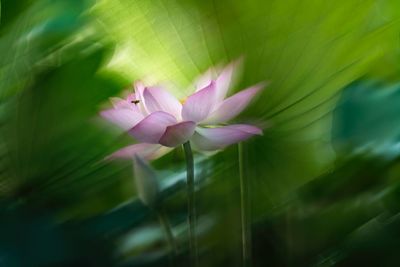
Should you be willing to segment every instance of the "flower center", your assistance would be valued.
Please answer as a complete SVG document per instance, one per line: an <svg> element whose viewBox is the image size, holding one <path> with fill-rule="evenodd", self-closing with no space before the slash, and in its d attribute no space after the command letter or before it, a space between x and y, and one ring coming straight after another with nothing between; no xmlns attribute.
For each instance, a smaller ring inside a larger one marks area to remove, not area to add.
<svg viewBox="0 0 400 267"><path fill-rule="evenodd" d="M184 98L178 101L182 104L182 105L186 102L187 98L186 96L185 98Z"/></svg>
<svg viewBox="0 0 400 267"><path fill-rule="evenodd" d="M133 100L130 102L136 105L141 101L139 100Z"/></svg>

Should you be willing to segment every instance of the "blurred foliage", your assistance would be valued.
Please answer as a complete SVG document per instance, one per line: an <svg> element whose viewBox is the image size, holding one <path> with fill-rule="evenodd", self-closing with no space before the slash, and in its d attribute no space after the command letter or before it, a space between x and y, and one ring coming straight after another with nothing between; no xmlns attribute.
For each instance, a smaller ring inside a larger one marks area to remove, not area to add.
<svg viewBox="0 0 400 267"><path fill-rule="evenodd" d="M153 163L162 174L162 203L178 242L180 254L172 260L155 214L136 199L130 162L104 162L104 156L133 141L98 118L98 112L110 96L116 96L134 80L140 78L149 83L167 83L177 96L182 97L191 91L190 82L209 67L244 56L243 76L235 90L262 81L271 81L270 86L239 119L266 126L265 135L245 143L245 175L250 177L253 227L253 266L398 266L400 259L395 253L400 241L398 224L400 176L398 143L400 111L397 104L399 85L399 36L400 2L393 0L348 0L332 1L302 0L272 1L118 0L85 1L79 0L1 0L0 28L0 266L173 266L185 266L187 257L185 173L182 150L178 149ZM198 183L199 239L202 266L240 266L240 226L237 146L211 156L195 155Z"/></svg>
<svg viewBox="0 0 400 267"><path fill-rule="evenodd" d="M334 121L334 127L333 144L340 150L348 148L356 149L360 152L373 152L388 156L397 156L399 152L400 114L400 109L398 105L400 97L400 85L397 83L391 84L387 82L371 81L364 80L353 83L344 93L341 101L336 108L336 117Z"/></svg>

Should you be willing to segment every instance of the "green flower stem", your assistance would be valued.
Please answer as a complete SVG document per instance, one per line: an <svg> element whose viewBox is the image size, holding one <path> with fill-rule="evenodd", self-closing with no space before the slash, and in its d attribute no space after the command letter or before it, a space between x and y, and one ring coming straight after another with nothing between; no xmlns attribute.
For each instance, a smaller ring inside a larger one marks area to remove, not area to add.
<svg viewBox="0 0 400 267"><path fill-rule="evenodd" d="M171 251L173 253L175 260L178 254L178 249L172 230L171 226L167 217L164 210L161 208L160 208L156 210L156 211L159 221L164 230L167 241Z"/></svg>
<svg viewBox="0 0 400 267"><path fill-rule="evenodd" d="M243 144L239 142L238 147L239 174L240 182L240 186L241 208L241 213L242 235L242 266L247 267L251 266L251 224L249 220L250 219L249 212L249 195L248 197L249 189L249 183L248 179L244 176L243 157Z"/></svg>
<svg viewBox="0 0 400 267"><path fill-rule="evenodd" d="M189 235L190 252L191 262L192 266L194 267L198 266L198 255L196 237L195 228L196 230L196 216L195 197L194 174L194 169L193 154L191 148L189 140L188 142L184 143L183 146L185 152L187 173L187 183L188 205L188 213Z"/></svg>

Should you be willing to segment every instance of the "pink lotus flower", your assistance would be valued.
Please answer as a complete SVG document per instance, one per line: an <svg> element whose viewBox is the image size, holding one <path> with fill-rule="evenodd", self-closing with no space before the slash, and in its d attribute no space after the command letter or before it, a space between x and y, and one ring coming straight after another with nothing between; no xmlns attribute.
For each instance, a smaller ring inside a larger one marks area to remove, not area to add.
<svg viewBox="0 0 400 267"><path fill-rule="evenodd" d="M235 68L235 64L230 64L220 72L216 79L212 79L211 70L198 79L195 85L197 90L182 103L161 87L157 86L149 87L144 87L140 81L135 84L135 92L129 95L125 99L117 98L112 98L113 108L100 112L103 117L125 130L141 143L126 147L112 154L111 158L132 158L136 153L147 159L153 159L190 140L195 149L201 151L209 151L221 149L231 144L237 143L255 135L261 135L262 131L257 127L246 124L233 124L224 126L220 124L226 123L244 110L255 95L262 89L263 85L256 85L225 98L229 89Z"/></svg>

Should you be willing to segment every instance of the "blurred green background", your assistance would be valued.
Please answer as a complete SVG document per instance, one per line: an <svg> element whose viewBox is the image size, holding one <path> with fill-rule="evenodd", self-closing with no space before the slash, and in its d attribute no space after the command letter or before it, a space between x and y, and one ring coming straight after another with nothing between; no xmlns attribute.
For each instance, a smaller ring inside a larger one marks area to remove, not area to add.
<svg viewBox="0 0 400 267"><path fill-rule="evenodd" d="M254 103L236 121L266 125L264 135L244 143L244 172L250 183L252 234L252 266L399 266L400 226L400 61L399 53L400 2L396 0L250 0L246 1L230 0L1 0L0 35L0 267L108 266L188 266L184 156L180 148L151 164L160 172L164 207L179 245L179 255L173 261L155 213L137 200L131 161L104 162L103 157L134 140L110 126L97 115L108 103L108 98L119 94L138 78L150 83L166 83L179 98L191 93L191 81L212 66L227 63L240 57L244 59L243 74L235 91L260 81L269 81L270 85ZM196 154L197 198L200 257L201 266L241 266L241 229L237 146L211 156Z"/></svg>

